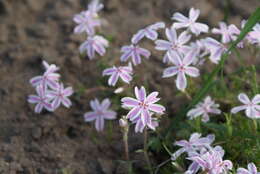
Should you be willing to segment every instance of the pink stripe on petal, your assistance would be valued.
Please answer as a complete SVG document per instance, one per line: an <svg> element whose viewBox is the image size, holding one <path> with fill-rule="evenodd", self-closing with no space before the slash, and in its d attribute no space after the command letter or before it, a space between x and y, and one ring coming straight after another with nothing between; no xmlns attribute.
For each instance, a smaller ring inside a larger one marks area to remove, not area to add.
<svg viewBox="0 0 260 174"><path fill-rule="evenodd" d="M84 114L84 120L87 122L89 122L94 120L99 116L95 113L97 112L88 112Z"/></svg>
<svg viewBox="0 0 260 174"><path fill-rule="evenodd" d="M147 96L146 101L148 103L154 103L160 100L158 97L157 99L157 97L159 93L157 92L153 92Z"/></svg>
<svg viewBox="0 0 260 174"><path fill-rule="evenodd" d="M176 81L176 85L179 90L184 91L187 86L187 81L185 76L183 72L179 72L181 73L178 73Z"/></svg>
<svg viewBox="0 0 260 174"><path fill-rule="evenodd" d="M28 102L31 103L39 103L41 101L40 98L40 97L34 95L30 95L28 98Z"/></svg>
<svg viewBox="0 0 260 174"><path fill-rule="evenodd" d="M52 103L52 106L54 110L58 108L60 105L61 101L58 97L54 99Z"/></svg>
<svg viewBox="0 0 260 174"><path fill-rule="evenodd" d="M163 105L155 104L150 104L148 107L148 109L154 112L159 113L163 113L165 111L165 107L161 106Z"/></svg>
<svg viewBox="0 0 260 174"><path fill-rule="evenodd" d="M34 113L40 113L42 111L43 107L42 103L38 103L35 107L34 111L36 112Z"/></svg>
<svg viewBox="0 0 260 174"><path fill-rule="evenodd" d="M62 99L62 103L65 107L69 108L72 104L70 100L69 99L65 97L65 98Z"/></svg>
<svg viewBox="0 0 260 174"><path fill-rule="evenodd" d="M115 74L112 74L108 81L108 84L112 86L116 86L115 85L117 82L119 77L118 73L113 73Z"/></svg>
<svg viewBox="0 0 260 174"><path fill-rule="evenodd" d="M200 74L198 69L194 67L186 67L185 72L186 74L192 77L198 77Z"/></svg>
<svg viewBox="0 0 260 174"><path fill-rule="evenodd" d="M139 101L133 98L127 97L125 97L120 100L124 103L122 104L125 105L127 107L132 107L139 106Z"/></svg>
<svg viewBox="0 0 260 174"><path fill-rule="evenodd" d="M142 122L144 125L148 125L151 124L151 119L152 119L150 114L147 109L143 109L142 111L141 118Z"/></svg>
<svg viewBox="0 0 260 174"><path fill-rule="evenodd" d="M127 114L127 118L131 119L135 119L134 118L139 116L140 115L141 109L138 107L134 107L136 108L131 109L129 113Z"/></svg>
<svg viewBox="0 0 260 174"><path fill-rule="evenodd" d="M141 120L138 120L135 126L135 132L137 133L138 132L142 133L145 126L142 122Z"/></svg>
<svg viewBox="0 0 260 174"><path fill-rule="evenodd" d="M117 116L116 112L112 111L106 111L105 113L104 111L103 117L106 119L111 120L116 119L116 114Z"/></svg>
<svg viewBox="0 0 260 174"><path fill-rule="evenodd" d="M120 73L120 76L123 81L127 83L128 83L132 80L132 76L128 75L130 74L124 73Z"/></svg>
<svg viewBox="0 0 260 174"><path fill-rule="evenodd" d="M30 82L33 86L37 86L42 80L42 76L35 76L37 77L33 77L30 81Z"/></svg>
<svg viewBox="0 0 260 174"><path fill-rule="evenodd" d="M104 128L104 119L100 117L98 117L95 122L95 127L97 131L102 131Z"/></svg>

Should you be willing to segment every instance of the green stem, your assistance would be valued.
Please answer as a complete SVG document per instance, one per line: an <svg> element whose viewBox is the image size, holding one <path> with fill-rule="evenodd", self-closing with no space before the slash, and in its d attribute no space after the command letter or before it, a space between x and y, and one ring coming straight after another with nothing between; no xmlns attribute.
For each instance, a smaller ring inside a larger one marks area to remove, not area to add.
<svg viewBox="0 0 260 174"><path fill-rule="evenodd" d="M197 117L195 120L196 131L199 132L201 132L201 117Z"/></svg>
<svg viewBox="0 0 260 174"><path fill-rule="evenodd" d="M258 129L258 124L256 119L253 119L253 128L256 135L257 135Z"/></svg>
<svg viewBox="0 0 260 174"><path fill-rule="evenodd" d="M153 172L151 164L148 153L148 144L147 143L148 139L148 135L147 128L145 128L144 131L144 148L143 146L144 150L143 149L144 153L144 156L150 172L150 174L153 174Z"/></svg>

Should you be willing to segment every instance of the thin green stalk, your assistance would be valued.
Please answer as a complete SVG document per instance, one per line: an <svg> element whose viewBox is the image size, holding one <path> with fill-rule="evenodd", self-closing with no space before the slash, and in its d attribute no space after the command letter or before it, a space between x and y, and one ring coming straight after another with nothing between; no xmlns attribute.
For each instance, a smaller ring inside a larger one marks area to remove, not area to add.
<svg viewBox="0 0 260 174"><path fill-rule="evenodd" d="M148 138L148 132L146 127L144 130L144 148L143 146L144 155L148 168L150 172L150 174L153 174L152 166L149 158L148 151L148 142L147 144Z"/></svg>

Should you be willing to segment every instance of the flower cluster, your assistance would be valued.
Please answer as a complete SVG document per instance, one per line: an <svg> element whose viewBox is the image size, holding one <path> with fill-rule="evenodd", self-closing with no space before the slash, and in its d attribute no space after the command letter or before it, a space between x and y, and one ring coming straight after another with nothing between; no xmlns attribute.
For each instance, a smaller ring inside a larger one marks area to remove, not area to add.
<svg viewBox="0 0 260 174"><path fill-rule="evenodd" d="M49 111L53 111L57 109L61 104L68 108L72 105L71 101L68 97L72 95L73 93L72 87L70 87L64 88L64 87L63 83L59 81L61 75L56 72L60 69L55 65L53 64L49 65L47 62L43 61L43 63L45 70L44 74L40 76L33 77L30 81L31 85L36 88L37 95L30 95L28 98L28 102L31 103L36 103L35 110L33 110L37 113L39 113L43 110L41 109L45 109Z"/></svg>
<svg viewBox="0 0 260 174"><path fill-rule="evenodd" d="M185 140L176 141L174 145L181 146L181 148L175 152L172 156L172 160L176 160L182 153L187 153L188 156L187 159L192 161L188 169L185 173L188 174L196 174L200 169L205 172L213 174L221 174L226 173L230 170L231 170L233 166L231 161L227 160L223 160L224 152L224 151L221 146L217 146L213 147L212 144L215 139L215 135L211 134L206 137L201 137L201 134L197 133L193 133L190 138L189 141Z"/></svg>
<svg viewBox="0 0 260 174"><path fill-rule="evenodd" d="M81 53L87 52L86 53L89 59L93 59L95 57L95 53L97 53L101 56L103 56L106 52L106 48L109 44L107 40L102 36L96 34L96 28L101 26L102 22L98 14L99 11L103 9L103 4L99 4L99 0L93 0L88 6L88 10L82 12L74 16L73 20L77 25L74 30L74 33L78 34L81 33L87 33L88 36L86 41L85 42L81 44L79 49Z"/></svg>

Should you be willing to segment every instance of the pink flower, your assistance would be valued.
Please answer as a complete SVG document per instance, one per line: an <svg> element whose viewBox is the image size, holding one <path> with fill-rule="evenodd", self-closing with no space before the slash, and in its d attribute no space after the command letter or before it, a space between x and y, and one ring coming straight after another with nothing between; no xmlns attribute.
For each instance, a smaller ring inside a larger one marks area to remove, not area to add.
<svg viewBox="0 0 260 174"><path fill-rule="evenodd" d="M135 93L136 99L129 97L125 97L121 99L122 103L122 107L131 109L127 116L131 121L141 124L140 127L147 126L152 129L154 129L154 126L152 120L152 113L157 113L162 114L166 110L165 109L162 105L156 104L154 104L160 100L161 99L157 98L157 97L159 93L157 92L153 92L147 96L146 97L146 92L144 87L141 87L139 90L136 86L135 89ZM141 130L141 128L136 128L137 130ZM141 123L138 121L139 119L142 121Z"/></svg>
<svg viewBox="0 0 260 174"><path fill-rule="evenodd" d="M94 35L95 33L95 27L100 26L101 24L100 20L92 15L94 14L89 11L84 11L74 16L73 21L78 24L74 29L74 33L81 33L85 32L90 35Z"/></svg>
<svg viewBox="0 0 260 174"><path fill-rule="evenodd" d="M249 163L247 167L248 167L248 169L240 168L238 168L237 173L238 174L260 174L260 172L257 172L257 169L254 163Z"/></svg>
<svg viewBox="0 0 260 174"><path fill-rule="evenodd" d="M198 9L191 8L189 12L189 18L186 17L180 13L174 13L172 19L177 21L179 21L175 23L174 22L173 27L177 29L182 28L187 28L193 33L196 35L199 35L201 32L206 33L208 32L209 27L205 24L196 22L197 18L198 19L200 12L200 10Z"/></svg>
<svg viewBox="0 0 260 174"><path fill-rule="evenodd" d="M104 5L101 3L99 3L99 0L91 0L93 1L89 3L88 7L88 11L95 17L99 16L98 15L97 13L104 8Z"/></svg>
<svg viewBox="0 0 260 174"><path fill-rule="evenodd" d="M174 153L173 153L171 158L172 160L176 160L181 154L185 152L188 153L189 156L192 156L198 152L202 150L202 148L209 148L211 144L215 139L215 136L212 134L211 134L206 137L201 137L201 134L199 133L194 133L190 136L189 141L185 140L176 141L174 145L181 146L181 148Z"/></svg>
<svg viewBox="0 0 260 174"><path fill-rule="evenodd" d="M260 117L259 110L260 112L260 104L259 106L260 100L260 94L257 94L251 101L246 94L242 93L241 92L238 96L239 101L243 103L244 105L239 106L232 108L231 112L235 114L240 111L245 110L245 113L247 117L255 119Z"/></svg>
<svg viewBox="0 0 260 174"><path fill-rule="evenodd" d="M89 59L91 60L92 59L95 57L95 52L96 52L101 56L102 56L106 53L106 49L105 48L109 45L107 40L104 37L96 35L94 36L89 36L86 41L82 44L81 45L79 49L81 53L85 52L85 50L87 54Z"/></svg>
<svg viewBox="0 0 260 174"><path fill-rule="evenodd" d="M91 101L90 100L90 105L93 110L93 111L85 113L84 116L84 118L86 122L90 122L95 120L95 127L97 130L98 131L102 131L104 128L104 120L106 119L111 120L116 119L116 112L109 110L111 103L109 99L104 99L100 105L99 101L96 99Z"/></svg>
<svg viewBox="0 0 260 174"><path fill-rule="evenodd" d="M146 49L142 48L137 45L131 45L127 46L123 46L121 49L121 52L123 52L123 54L120 58L121 61L123 62L127 61L130 57L132 57L132 61L134 65L137 65L141 63L141 56L143 56L148 59L150 57L151 53Z"/></svg>
<svg viewBox="0 0 260 174"><path fill-rule="evenodd" d="M209 174L227 174L229 170L231 170L233 166L232 162L229 160L223 160L223 154L217 151L213 150L210 151L205 153L201 155L190 157L188 159L199 164L203 171L205 171Z"/></svg>
<svg viewBox="0 0 260 174"><path fill-rule="evenodd" d="M160 50L167 51L163 59L164 64L169 62L169 58L167 52L171 51L175 52L179 54L183 54L188 53L186 52L190 50L189 46L185 45L190 39L191 37L191 35L188 35L187 32L182 32L178 38L176 31L172 26L171 29L166 28L166 36L169 41L163 40L158 40L155 42L156 46L155 49Z"/></svg>
<svg viewBox="0 0 260 174"><path fill-rule="evenodd" d="M187 114L187 116L191 119L193 119L201 115L202 115L202 121L204 122L208 122L209 120L209 115L210 113L215 114L220 114L221 112L222 111L217 108L219 108L219 104L217 104L212 100L210 96L207 96L204 100L204 101L197 104L195 108L190 110Z"/></svg>
<svg viewBox="0 0 260 174"><path fill-rule="evenodd" d="M163 22L157 22L157 23L150 25L145 28L140 30L133 36L131 40L133 44L137 44L139 41L145 37L151 40L153 40L157 39L158 35L157 30L161 28L165 28L165 23Z"/></svg>
<svg viewBox="0 0 260 174"><path fill-rule="evenodd" d="M232 24L228 26L227 26L225 22L220 22L219 24L220 28L219 29L217 28L213 28L212 31L213 34L218 34L222 36L222 41L220 42L224 43L228 43L232 41L233 40L235 40L240 33L240 31L236 26Z"/></svg>
<svg viewBox="0 0 260 174"><path fill-rule="evenodd" d="M53 90L48 92L47 96L52 100L52 106L54 110L58 108L61 105L59 104L63 104L65 107L69 108L72 104L68 97L72 95L73 93L73 91L71 87L68 87L64 89L64 87L62 83L58 86L59 87Z"/></svg>
<svg viewBox="0 0 260 174"><path fill-rule="evenodd" d="M52 64L53 65L48 65L48 63L44 61L43 60L43 64L46 69L45 73L41 76L37 76L32 78L30 81L31 85L35 87L41 85L42 85L45 91L46 90L48 86L49 87L53 89L54 89L58 87L58 83L60 76L58 73L54 73L59 69L56 65Z"/></svg>
<svg viewBox="0 0 260 174"><path fill-rule="evenodd" d="M185 55L185 57L178 55L180 54L175 54L172 52L168 52L168 55L170 59L175 66L171 66L171 67L165 69L163 73L163 78L169 77L177 75L176 85L179 90L183 91L186 89L187 85L187 80L185 75L187 75L193 77L198 77L200 74L198 69L189 65L194 61L195 55L193 51L191 51Z"/></svg>
<svg viewBox="0 0 260 174"><path fill-rule="evenodd" d="M221 59L222 54L224 54L227 50L226 46L212 38L208 37L204 40L205 47L206 46L210 53L210 57L209 58L213 63L218 64L218 63Z"/></svg>
<svg viewBox="0 0 260 174"><path fill-rule="evenodd" d="M115 86L116 82L117 83L119 76L125 83L129 83L132 79L132 75L133 73L132 66L130 65L128 66L121 66L117 67L113 66L112 68L108 68L103 71L103 76L107 75L111 76L110 77L108 81L108 84L112 86Z"/></svg>
<svg viewBox="0 0 260 174"><path fill-rule="evenodd" d="M53 110L52 105L50 103L50 97L49 99L45 93L45 89L41 86L43 85L38 85L36 88L37 95L29 95L28 100L29 103L37 103L35 107L35 110L33 110L37 113L40 113L42 110L44 108L49 111L52 112Z"/></svg>

